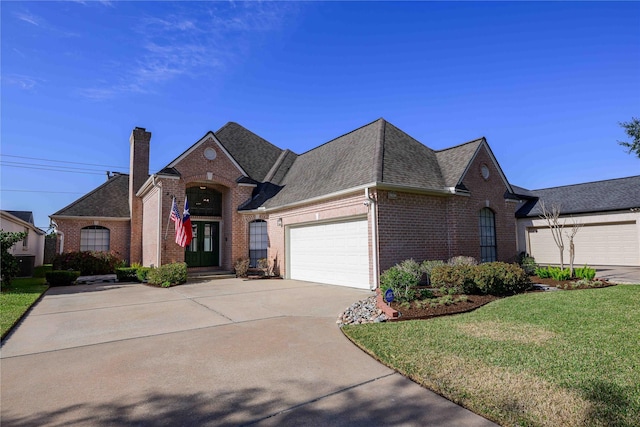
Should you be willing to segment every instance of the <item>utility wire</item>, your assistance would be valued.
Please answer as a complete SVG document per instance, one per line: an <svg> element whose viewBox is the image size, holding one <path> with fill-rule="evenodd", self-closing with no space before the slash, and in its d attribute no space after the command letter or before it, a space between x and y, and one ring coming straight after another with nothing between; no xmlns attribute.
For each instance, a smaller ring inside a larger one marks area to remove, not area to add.
<svg viewBox="0 0 640 427"><path fill-rule="evenodd" d="M98 164L87 163L81 162L77 162L57 160L30 157L11 155L4 154L0 154L0 156L5 157L19 158L23 159L36 160L50 162L62 163L75 164L89 166L94 166L107 167L121 169L128 169L128 166L118 166Z"/></svg>
<svg viewBox="0 0 640 427"><path fill-rule="evenodd" d="M0 164L10 166L14 166L12 165L18 166L41 167L69 170L86 171L94 172L98 171L94 168L82 168L70 166L54 165L50 165L31 163L4 161L0 160Z"/></svg>
<svg viewBox="0 0 640 427"><path fill-rule="evenodd" d="M0 189L0 192L14 192L31 193L35 193L56 194L86 194L82 192L74 192L56 191L34 190L29 190L7 189Z"/></svg>
<svg viewBox="0 0 640 427"><path fill-rule="evenodd" d="M46 167L24 166L19 166L15 165L5 164L5 162L0 162L0 165L3 165L5 167L9 167L27 169L45 170L52 171L61 172L76 173L96 175L105 175L105 172L86 172L75 170L55 169ZM45 166L44 164L40 166Z"/></svg>

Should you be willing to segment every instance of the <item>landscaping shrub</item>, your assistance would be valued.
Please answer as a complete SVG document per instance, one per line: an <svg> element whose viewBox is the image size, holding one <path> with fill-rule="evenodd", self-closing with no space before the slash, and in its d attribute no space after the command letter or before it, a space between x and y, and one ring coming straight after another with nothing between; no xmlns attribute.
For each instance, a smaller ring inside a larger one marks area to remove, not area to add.
<svg viewBox="0 0 640 427"><path fill-rule="evenodd" d="M476 285L474 279L475 274L473 269L474 265L463 264L455 265L450 265L448 264L434 267L431 272L431 286L449 289L455 289L457 293L477 294L479 290Z"/></svg>
<svg viewBox="0 0 640 427"><path fill-rule="evenodd" d="M0 230L0 250L1 254L0 263L0 272L3 288L10 286L12 279L20 272L16 258L8 251L12 246L26 237L28 233L22 232L7 232L3 230Z"/></svg>
<svg viewBox="0 0 640 427"><path fill-rule="evenodd" d="M567 280L571 279L571 272L569 268L562 269L558 267L548 267L548 271L552 279L560 281Z"/></svg>
<svg viewBox="0 0 640 427"><path fill-rule="evenodd" d="M234 265L236 277L246 277L249 267L250 263L250 259L248 258L239 258L235 263Z"/></svg>
<svg viewBox="0 0 640 427"><path fill-rule="evenodd" d="M447 262L447 264L451 266L456 266L461 265L470 266L477 265L478 263L476 259L472 257L466 256L457 256L450 258Z"/></svg>
<svg viewBox="0 0 640 427"><path fill-rule="evenodd" d="M151 267L138 267L136 271L137 280L140 282L146 282L149 272L154 269Z"/></svg>
<svg viewBox="0 0 640 427"><path fill-rule="evenodd" d="M524 252L519 255L518 263L525 272L529 275L533 275L538 267L537 263L535 261L534 257L529 256Z"/></svg>
<svg viewBox="0 0 640 427"><path fill-rule="evenodd" d="M575 276L580 279L583 279L588 281L592 281L595 277L596 273L596 270L585 265L584 267L575 268L574 271Z"/></svg>
<svg viewBox="0 0 640 427"><path fill-rule="evenodd" d="M393 290L395 298L399 303L412 301L416 299L416 287L418 284L419 280L416 275L404 269L399 265L395 265L381 274L380 281L380 286L383 294L389 289Z"/></svg>
<svg viewBox="0 0 640 427"><path fill-rule="evenodd" d="M53 271L53 267L52 264L46 264L41 266L35 267L33 277L36 278L45 278L46 276L45 277L46 272L48 272Z"/></svg>
<svg viewBox="0 0 640 427"><path fill-rule="evenodd" d="M187 279L187 263L173 263L171 264L166 264L150 270L147 275L147 280L149 284L164 287L185 283Z"/></svg>
<svg viewBox="0 0 640 427"><path fill-rule="evenodd" d="M125 282L138 281L137 272L138 268L132 267L123 267L121 268L116 268L116 277L119 282Z"/></svg>
<svg viewBox="0 0 640 427"><path fill-rule="evenodd" d="M543 267L539 267L535 269L535 275L543 279L547 278L551 278L551 274L548 268Z"/></svg>
<svg viewBox="0 0 640 427"><path fill-rule="evenodd" d="M124 262L120 258L116 252L83 251L81 252L69 252L56 255L53 261L53 270L76 270L81 272L81 275L97 275L114 273L117 267L123 267Z"/></svg>
<svg viewBox="0 0 640 427"><path fill-rule="evenodd" d="M58 270L54 270L45 273L46 280L50 286L68 286L73 284L77 280L80 275L80 271Z"/></svg>
<svg viewBox="0 0 640 427"><path fill-rule="evenodd" d="M415 283L420 283L423 273L420 264L412 259L408 259L403 261L397 265L399 269L415 276L417 282Z"/></svg>
<svg viewBox="0 0 640 427"><path fill-rule="evenodd" d="M451 290L458 291L458 293L471 294L509 295L524 291L530 287L529 277L524 270L517 265L498 262L494 262L477 265L447 265L434 267L431 279L434 286L442 287L449 295Z"/></svg>
<svg viewBox="0 0 640 427"><path fill-rule="evenodd" d="M472 267L475 273L474 282L481 293L500 296L514 294L522 292L528 289L531 286L528 274L519 265L500 262L491 262Z"/></svg>
<svg viewBox="0 0 640 427"><path fill-rule="evenodd" d="M426 285L430 285L431 281L431 273L434 267L440 266L446 264L442 261L438 260L425 260L427 261L423 261L420 265L420 269L422 272L424 276Z"/></svg>

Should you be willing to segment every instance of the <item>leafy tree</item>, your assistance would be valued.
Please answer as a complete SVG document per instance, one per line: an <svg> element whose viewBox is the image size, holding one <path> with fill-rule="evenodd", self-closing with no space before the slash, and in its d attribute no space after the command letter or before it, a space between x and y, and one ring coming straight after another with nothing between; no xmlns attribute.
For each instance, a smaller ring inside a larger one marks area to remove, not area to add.
<svg viewBox="0 0 640 427"><path fill-rule="evenodd" d="M0 265L0 269L3 286L10 286L11 280L15 277L19 270L18 264L14 256L9 253L9 249L16 243L27 237L27 232L5 232L4 230L0 230L0 248L1 254Z"/></svg>
<svg viewBox="0 0 640 427"><path fill-rule="evenodd" d="M631 142L623 141L618 141L619 145L621 145L627 148L629 154L634 153L640 158L640 119L632 116L632 120L628 122L619 122L619 125L624 128L624 129L627 134L632 140Z"/></svg>

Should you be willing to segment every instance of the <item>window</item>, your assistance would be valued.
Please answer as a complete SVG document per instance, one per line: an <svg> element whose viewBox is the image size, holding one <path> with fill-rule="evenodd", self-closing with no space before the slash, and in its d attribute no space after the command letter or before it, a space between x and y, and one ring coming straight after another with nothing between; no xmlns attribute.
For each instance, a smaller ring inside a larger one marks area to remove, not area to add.
<svg viewBox="0 0 640 427"><path fill-rule="evenodd" d="M24 231L26 234L25 238L23 239L22 244L23 250L27 250L28 248L28 242L29 232L29 228L25 227L24 226Z"/></svg>
<svg viewBox="0 0 640 427"><path fill-rule="evenodd" d="M255 220L250 223L249 236L249 245L250 267L256 267L258 259L267 258L268 237L267 234L267 223L263 220Z"/></svg>
<svg viewBox="0 0 640 427"><path fill-rule="evenodd" d="M492 262L497 260L496 238L495 221L495 216L492 210L488 208L483 208L480 212L479 222L480 230L481 256L481 262Z"/></svg>
<svg viewBox="0 0 640 427"><path fill-rule="evenodd" d="M197 187L191 187L186 190L186 195L189 201L190 215L195 216L222 216L222 194L216 190L210 189L204 186Z"/></svg>
<svg viewBox="0 0 640 427"><path fill-rule="evenodd" d="M89 226L81 229L81 234L80 251L109 251L110 247L110 230L101 226Z"/></svg>

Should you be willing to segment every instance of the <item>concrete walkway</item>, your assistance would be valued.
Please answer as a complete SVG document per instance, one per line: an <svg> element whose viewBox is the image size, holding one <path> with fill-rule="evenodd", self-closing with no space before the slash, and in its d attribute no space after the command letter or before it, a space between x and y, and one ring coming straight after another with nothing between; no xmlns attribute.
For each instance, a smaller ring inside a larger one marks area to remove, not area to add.
<svg viewBox="0 0 640 427"><path fill-rule="evenodd" d="M94 426L119 425L254 425L269 426L296 425L367 426L376 425L429 426L492 426L496 425L421 387L379 363L350 343L335 325L336 316L348 305L371 294L367 291L286 280L254 280L224 279L163 289L137 284L100 284L50 289L3 345L1 353L1 409L3 426L80 425Z"/></svg>

